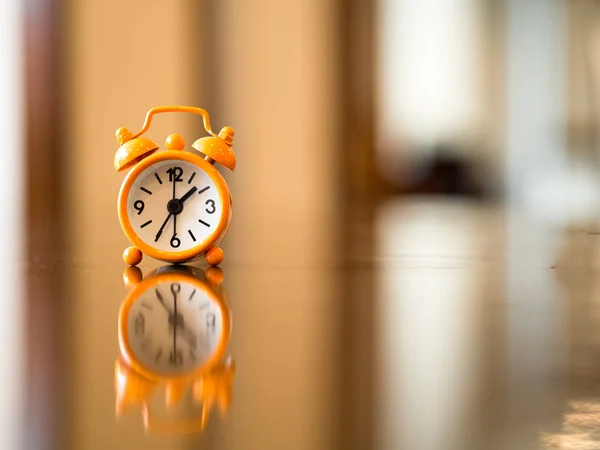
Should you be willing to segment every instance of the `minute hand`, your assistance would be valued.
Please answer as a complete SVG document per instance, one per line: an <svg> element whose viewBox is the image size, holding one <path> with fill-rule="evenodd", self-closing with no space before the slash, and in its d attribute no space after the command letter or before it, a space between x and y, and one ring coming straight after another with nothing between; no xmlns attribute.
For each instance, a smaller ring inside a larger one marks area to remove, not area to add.
<svg viewBox="0 0 600 450"><path fill-rule="evenodd" d="M197 191L197 187L192 187L189 191L180 198L180 202L183 203Z"/></svg>
<svg viewBox="0 0 600 450"><path fill-rule="evenodd" d="M155 242L157 242L160 237L172 214L170 213L165 220L159 230L156 236L155 237Z"/></svg>

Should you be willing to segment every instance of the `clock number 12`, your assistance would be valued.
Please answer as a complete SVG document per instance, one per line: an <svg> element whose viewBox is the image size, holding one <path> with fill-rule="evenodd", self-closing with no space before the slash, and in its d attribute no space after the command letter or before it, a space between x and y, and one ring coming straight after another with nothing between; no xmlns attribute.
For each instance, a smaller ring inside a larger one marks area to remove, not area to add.
<svg viewBox="0 0 600 450"><path fill-rule="evenodd" d="M183 169L180 167L172 167L166 171L169 175L169 182L174 182L172 181L179 182L183 182L182 176L183 174Z"/></svg>

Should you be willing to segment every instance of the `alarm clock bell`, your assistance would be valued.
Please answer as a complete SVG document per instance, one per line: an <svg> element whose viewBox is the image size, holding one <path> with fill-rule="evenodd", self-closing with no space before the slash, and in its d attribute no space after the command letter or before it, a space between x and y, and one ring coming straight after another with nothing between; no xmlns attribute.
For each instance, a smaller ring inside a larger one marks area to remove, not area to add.
<svg viewBox="0 0 600 450"><path fill-rule="evenodd" d="M147 138L139 137L132 139L132 134L127 128L121 127L116 132L117 142L121 145L117 151L114 158L114 166L116 171L119 172L128 169L145 157L155 152L159 147L154 142Z"/></svg>
<svg viewBox="0 0 600 450"><path fill-rule="evenodd" d="M234 132L233 128L227 126L222 128L217 137L211 136L201 138L195 141L192 147L205 155L207 161L211 163L216 162L222 165L231 171L235 171L236 159L234 152L232 150Z"/></svg>
<svg viewBox="0 0 600 450"><path fill-rule="evenodd" d="M132 138L133 134L125 127L121 127L116 132L116 137L120 146L115 155L114 162L115 171L119 172L130 168L138 162L155 152L160 147L151 140L147 138L141 137ZM215 161L233 172L236 166L236 159L235 154L232 149L234 135L235 133L233 128L226 126L221 129L218 136L209 136L201 138L195 141L191 147L205 155L205 159L213 165ZM183 148L177 148L179 151Z"/></svg>

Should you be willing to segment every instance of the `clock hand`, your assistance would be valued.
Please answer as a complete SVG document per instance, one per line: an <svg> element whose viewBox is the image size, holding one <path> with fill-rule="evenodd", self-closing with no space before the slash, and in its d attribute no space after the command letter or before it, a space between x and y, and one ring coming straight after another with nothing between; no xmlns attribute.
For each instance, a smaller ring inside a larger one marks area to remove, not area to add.
<svg viewBox="0 0 600 450"><path fill-rule="evenodd" d="M173 179L173 192L172 199L175 200L176 198L176 178L174 169L173 167L171 174L171 175Z"/></svg>
<svg viewBox="0 0 600 450"><path fill-rule="evenodd" d="M183 203L191 196L197 191L197 187L194 186L185 194L180 198L180 202Z"/></svg>
<svg viewBox="0 0 600 450"><path fill-rule="evenodd" d="M174 314L172 309L168 307L164 301L164 300L161 293L160 293L157 288L155 291L158 299L161 304L169 314L169 318L170 317Z"/></svg>
<svg viewBox="0 0 600 450"><path fill-rule="evenodd" d="M176 350L177 342L176 340L177 336L177 320L178 316L177 309L177 292L172 285L171 290L171 291L173 295L173 301L174 305L173 312L174 317L173 336L173 360L175 364L174 364L176 367L177 363L177 354Z"/></svg>
<svg viewBox="0 0 600 450"><path fill-rule="evenodd" d="M155 242L157 242L160 237L172 214L170 213L165 220L159 230L155 237Z"/></svg>

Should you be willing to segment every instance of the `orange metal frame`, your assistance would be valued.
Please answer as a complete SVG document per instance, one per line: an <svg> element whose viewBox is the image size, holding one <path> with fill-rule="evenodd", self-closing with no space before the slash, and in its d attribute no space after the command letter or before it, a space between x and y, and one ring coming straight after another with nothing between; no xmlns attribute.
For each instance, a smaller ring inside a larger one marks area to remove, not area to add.
<svg viewBox="0 0 600 450"><path fill-rule="evenodd" d="M205 251L217 245L227 233L231 219L231 197L230 192L225 181L217 169L198 155L178 150L165 150L147 157L135 165L127 175L121 187L118 198L118 213L120 222L125 234L132 244L143 253L154 258L170 262L185 262L203 256ZM202 242L190 249L179 252L174 252L159 250L146 243L137 235L130 222L127 211L127 200L133 183L144 170L154 164L166 160L177 160L186 161L197 166L207 174L215 184L220 196L223 210L220 221L214 231Z"/></svg>

